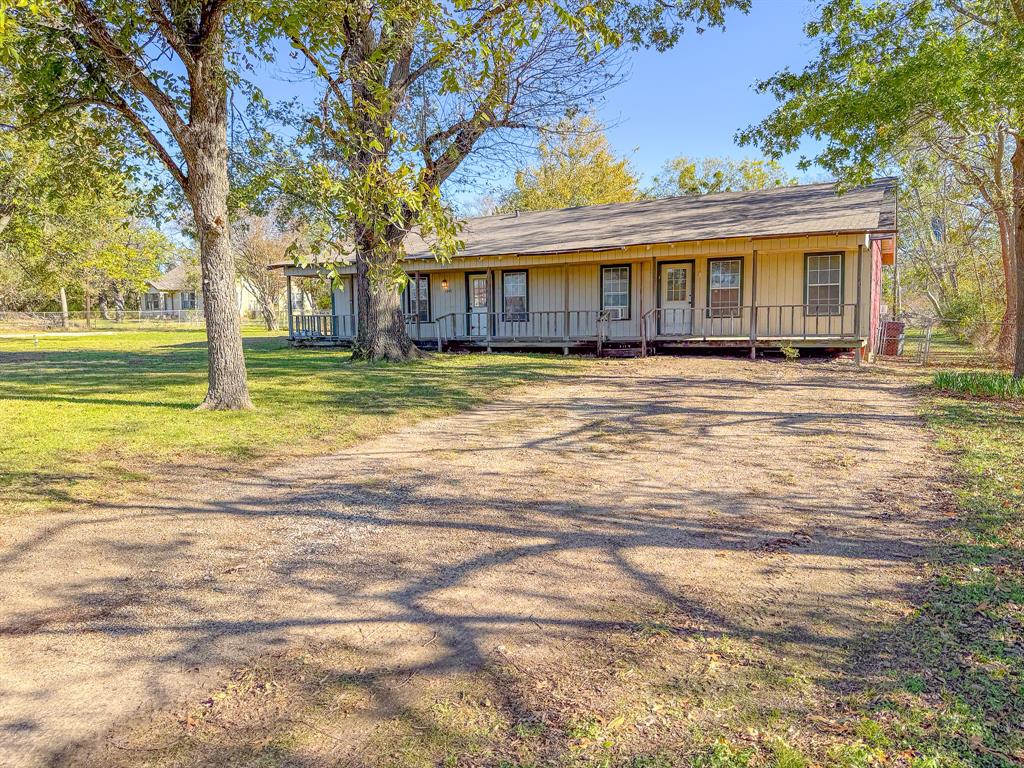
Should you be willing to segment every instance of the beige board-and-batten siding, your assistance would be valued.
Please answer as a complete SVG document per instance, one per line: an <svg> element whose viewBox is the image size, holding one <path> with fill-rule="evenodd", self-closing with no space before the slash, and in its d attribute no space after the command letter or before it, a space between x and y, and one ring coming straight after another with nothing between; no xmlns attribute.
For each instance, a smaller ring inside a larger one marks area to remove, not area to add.
<svg viewBox="0 0 1024 768"><path fill-rule="evenodd" d="M806 327L810 335L826 335L828 318L804 318L805 261L808 254L835 253L843 254L843 304L858 302L857 264L861 264L859 327L854 334L863 340L869 336L871 264L868 233L847 233L755 239L737 238L631 246L610 250L528 255L503 255L454 259L448 263L427 259L407 259L406 272L430 276L430 321L419 323L420 337L426 340L437 336L436 321L446 315L467 313L468 274L490 272L492 299L490 312L502 311L502 272L527 271L529 312L598 312L601 308L601 266L624 264L631 266L629 318L610 322L606 331L612 340L637 340L641 334L641 317L658 305L658 273L661 262L693 261L693 306L699 308L707 307L709 260L725 258L742 258L742 307L751 305L756 260L756 305L783 309L761 310L758 319L758 338L801 335ZM339 266L340 281L335 291L336 314L355 312L349 266ZM703 319L710 336L748 335L750 315L746 312L728 327ZM834 335L853 330L854 313L851 306L840 318L832 318ZM581 314L574 319L573 331L581 335L597 331L585 325L594 321ZM290 267L285 271L292 275L315 275L317 269ZM858 260L859 248L863 247L863 256Z"/></svg>
<svg viewBox="0 0 1024 768"><path fill-rule="evenodd" d="M627 263L631 268L630 318L610 322L608 332L611 339L639 339L641 316L658 304L658 266L661 262L694 261L693 287L694 307L707 307L709 259L740 258L743 264L742 305L749 308L754 287L755 249L757 266L756 304L762 308L758 321L758 336L799 335L804 331L805 265L807 254L839 253L843 255L843 304L856 304L858 251L863 245L858 338L867 338L869 321L870 257L867 234L841 234L762 239L728 239L628 247L614 250L520 256L515 255L453 260L448 263L409 259L406 269L411 275L418 271L430 276L431 319L467 311L467 273L491 271L493 298L491 312L502 309L502 272L507 271L528 271L528 308L530 312L560 311L566 308L566 280L568 284L568 309L575 311L596 311L601 309L601 266ZM854 311L850 306L841 318L832 318L832 329L838 337L841 321L847 334L853 331ZM749 318L744 317L731 328L714 327L714 335L725 335L728 330L744 336L749 332ZM807 318L809 334L822 335L828 331L828 318ZM421 324L424 337L435 333L433 322Z"/></svg>

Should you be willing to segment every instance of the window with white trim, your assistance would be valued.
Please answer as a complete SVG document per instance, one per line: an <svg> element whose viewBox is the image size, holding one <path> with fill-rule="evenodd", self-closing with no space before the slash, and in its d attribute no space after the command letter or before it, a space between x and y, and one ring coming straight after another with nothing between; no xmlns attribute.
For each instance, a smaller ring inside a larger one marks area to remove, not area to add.
<svg viewBox="0 0 1024 768"><path fill-rule="evenodd" d="M429 275L422 275L418 277L413 276L409 278L405 292L407 313L410 320L414 321L418 318L420 322L430 322L429 279Z"/></svg>
<svg viewBox="0 0 1024 768"><path fill-rule="evenodd" d="M630 301L630 289L631 271L629 265L607 266L601 268L601 309L607 312L610 320L622 320L629 319Z"/></svg>
<svg viewBox="0 0 1024 768"><path fill-rule="evenodd" d="M520 322L528 320L528 276L526 271L502 272L502 296L504 320L508 322Z"/></svg>
<svg viewBox="0 0 1024 768"><path fill-rule="evenodd" d="M197 303L196 292L184 292L182 295L182 310L195 310Z"/></svg>
<svg viewBox="0 0 1024 768"><path fill-rule="evenodd" d="M843 256L840 252L833 254L805 254L805 313L812 316L823 315L839 315L842 311L842 288Z"/></svg>
<svg viewBox="0 0 1024 768"><path fill-rule="evenodd" d="M147 292L143 297L143 307L144 311L158 311L160 308L160 295L155 292Z"/></svg>
<svg viewBox="0 0 1024 768"><path fill-rule="evenodd" d="M714 317L739 317L742 300L742 259L721 259L709 261L709 292L708 296L709 316Z"/></svg>

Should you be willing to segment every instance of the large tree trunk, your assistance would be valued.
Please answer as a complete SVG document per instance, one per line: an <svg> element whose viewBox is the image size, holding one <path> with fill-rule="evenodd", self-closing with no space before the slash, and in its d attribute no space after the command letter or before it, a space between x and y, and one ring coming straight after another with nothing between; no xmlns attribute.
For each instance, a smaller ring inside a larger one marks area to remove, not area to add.
<svg viewBox="0 0 1024 768"><path fill-rule="evenodd" d="M422 353L415 345L407 332L401 307L400 296L396 288L389 283L370 279L368 257L362 252L358 252L356 261L357 271L355 278L358 313L358 331L352 354L353 359L376 361L403 362L421 357Z"/></svg>
<svg viewBox="0 0 1024 768"><path fill-rule="evenodd" d="M1013 374L1015 378L1024 378L1024 137L1017 135L1015 149L1012 158L1013 180L1012 191L1016 285L1015 352Z"/></svg>
<svg viewBox="0 0 1024 768"><path fill-rule="evenodd" d="M208 392L199 409L216 410L239 410L253 407L248 391L235 284L234 254L231 246L227 204L229 189L227 131L227 97L224 67L223 31L211 33L221 38L209 41L206 53L192 69L191 138L186 154L189 169L187 195L192 208L199 239L203 302L208 348Z"/></svg>
<svg viewBox="0 0 1024 768"><path fill-rule="evenodd" d="M101 290L98 294L97 301L100 314L103 320L108 321L111 319L108 300L107 290Z"/></svg>

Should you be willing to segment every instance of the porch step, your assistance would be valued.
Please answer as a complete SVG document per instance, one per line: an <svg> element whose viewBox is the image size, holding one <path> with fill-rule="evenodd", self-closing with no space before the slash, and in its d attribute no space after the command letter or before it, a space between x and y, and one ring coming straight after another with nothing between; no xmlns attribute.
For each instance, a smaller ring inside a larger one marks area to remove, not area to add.
<svg viewBox="0 0 1024 768"><path fill-rule="evenodd" d="M643 351L638 347L622 347L620 348L604 348L601 353L601 357L616 358L633 358L640 357Z"/></svg>

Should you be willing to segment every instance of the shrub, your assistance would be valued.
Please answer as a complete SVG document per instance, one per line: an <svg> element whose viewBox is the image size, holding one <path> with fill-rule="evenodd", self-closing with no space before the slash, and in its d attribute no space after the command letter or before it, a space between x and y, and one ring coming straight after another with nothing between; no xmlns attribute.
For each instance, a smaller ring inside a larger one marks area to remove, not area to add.
<svg viewBox="0 0 1024 768"><path fill-rule="evenodd" d="M791 343L788 342L779 348L786 360L791 361L798 359L800 355L799 349L793 347Z"/></svg>

